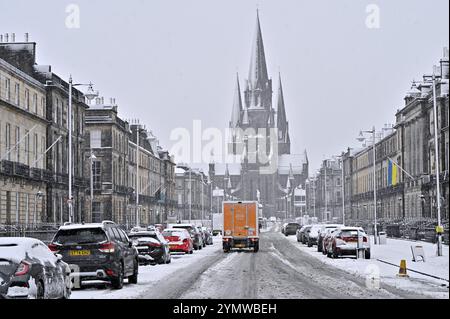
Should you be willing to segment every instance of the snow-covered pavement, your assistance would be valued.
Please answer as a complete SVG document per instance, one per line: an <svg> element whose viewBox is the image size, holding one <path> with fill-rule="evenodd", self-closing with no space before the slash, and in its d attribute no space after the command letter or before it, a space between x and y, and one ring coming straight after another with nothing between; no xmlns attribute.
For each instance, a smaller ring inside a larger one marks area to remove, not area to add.
<svg viewBox="0 0 450 319"><path fill-rule="evenodd" d="M102 283L94 283L80 290L73 290L71 298L74 299L130 299L138 297L152 289L158 289L157 283L161 281L165 278L175 277L182 274L184 271L188 271L190 266L197 264L203 260L209 258L222 249L220 236L215 236L213 245L207 246L201 250L194 251L194 254L173 254L171 263L152 266L139 266L138 285L128 284L126 279L122 289L118 290L112 290L109 286Z"/></svg>
<svg viewBox="0 0 450 319"><path fill-rule="evenodd" d="M407 263L407 268L449 280L449 247L444 245L444 257L436 257L436 245L424 242L415 242L397 239L387 239L387 245L371 245L371 252L372 256L370 260L359 259L357 260L353 257L348 257L336 259L328 258L317 250L316 246L309 248L296 241L296 236L290 236L286 239L298 249L316 258L325 264L338 268L362 278L367 278L379 275L381 288L386 284L403 290L418 293L435 298L449 298L448 281L440 280L412 272L408 272L409 278L398 277L397 274L400 268L378 261L382 260L396 265L400 265L400 260L405 259ZM426 257L426 262L412 262L411 245L419 245L423 246Z"/></svg>

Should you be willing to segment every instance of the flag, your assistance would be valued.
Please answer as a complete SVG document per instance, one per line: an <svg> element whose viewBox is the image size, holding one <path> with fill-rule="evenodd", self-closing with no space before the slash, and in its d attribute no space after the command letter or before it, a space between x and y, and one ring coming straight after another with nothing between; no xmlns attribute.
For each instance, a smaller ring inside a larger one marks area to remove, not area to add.
<svg viewBox="0 0 450 319"><path fill-rule="evenodd" d="M388 186L395 186L397 183L397 174L398 168L396 164L392 162L393 161L389 159L388 166Z"/></svg>

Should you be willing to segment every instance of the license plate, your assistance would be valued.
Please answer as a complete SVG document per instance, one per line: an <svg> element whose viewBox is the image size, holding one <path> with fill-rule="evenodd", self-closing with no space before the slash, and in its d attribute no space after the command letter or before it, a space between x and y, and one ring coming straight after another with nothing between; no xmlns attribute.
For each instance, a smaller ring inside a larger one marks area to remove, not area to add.
<svg viewBox="0 0 450 319"><path fill-rule="evenodd" d="M90 250L71 250L70 252L69 250L69 255L72 256L88 256L92 253L91 252Z"/></svg>
<svg viewBox="0 0 450 319"><path fill-rule="evenodd" d="M235 247L239 248L243 248L247 245L243 244L236 244Z"/></svg>

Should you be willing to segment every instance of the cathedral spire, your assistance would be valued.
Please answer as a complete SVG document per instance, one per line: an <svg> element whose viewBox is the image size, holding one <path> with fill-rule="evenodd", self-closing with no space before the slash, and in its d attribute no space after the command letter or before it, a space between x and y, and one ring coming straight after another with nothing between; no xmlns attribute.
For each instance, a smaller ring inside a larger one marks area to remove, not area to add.
<svg viewBox="0 0 450 319"><path fill-rule="evenodd" d="M279 74L278 96L277 109L277 127L285 133L286 125L287 121L286 120L286 114L284 100L282 84L281 78L281 74Z"/></svg>
<svg viewBox="0 0 450 319"><path fill-rule="evenodd" d="M263 42L261 30L259 16L259 11L257 11L257 15L256 32L255 36L252 50L248 81L250 82L251 89L257 89L255 88L263 89L269 78L268 77L265 55Z"/></svg>
<svg viewBox="0 0 450 319"><path fill-rule="evenodd" d="M242 110L242 105L241 94L240 90L239 77L237 73L236 85L234 98L232 112L230 124L230 127L235 128L233 127L238 127L240 123L240 118Z"/></svg>

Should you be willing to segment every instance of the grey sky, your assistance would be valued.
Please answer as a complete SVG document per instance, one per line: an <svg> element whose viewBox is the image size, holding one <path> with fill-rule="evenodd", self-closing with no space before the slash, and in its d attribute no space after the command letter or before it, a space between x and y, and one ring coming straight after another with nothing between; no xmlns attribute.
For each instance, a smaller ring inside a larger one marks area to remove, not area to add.
<svg viewBox="0 0 450 319"><path fill-rule="evenodd" d="M0 33L15 32L18 39L22 39L24 32L30 32L30 40L38 42L38 63L52 65L54 71L66 78L72 73L75 81L93 81L104 98L115 97L119 105L119 113L124 118L138 118L155 132L164 147L170 147L169 135L172 128L181 127L192 128L192 119L201 119L204 127L225 128L230 118L236 74L239 70L241 82L247 77L251 48L255 27L255 10L258 2L269 73L274 80L274 93L277 89L277 72L281 70L292 144L291 153L299 153L307 148L312 172L318 167L324 155L338 154L348 146L358 145L355 139L359 130L394 122L395 111L403 105L403 97L413 78L419 79L423 73L429 72L442 55L442 46L448 46L449 0L397 0L382 1L330 0L314 1L170 0L150 1L146 0L106 1L95 0L51 1L0 0ZM79 4L81 11L81 29L69 29L65 27L65 7L71 3ZM369 29L365 26L366 6L372 3L378 4L381 11L381 29Z"/></svg>

